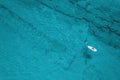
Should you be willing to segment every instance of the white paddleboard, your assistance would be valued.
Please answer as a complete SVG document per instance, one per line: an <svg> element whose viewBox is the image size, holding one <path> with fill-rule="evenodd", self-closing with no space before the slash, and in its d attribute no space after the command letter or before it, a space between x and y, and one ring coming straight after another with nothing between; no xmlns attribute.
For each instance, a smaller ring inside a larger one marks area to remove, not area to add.
<svg viewBox="0 0 120 80"><path fill-rule="evenodd" d="M92 50L93 52L97 52L97 49L93 47L88 45L88 47L87 45L88 49Z"/></svg>

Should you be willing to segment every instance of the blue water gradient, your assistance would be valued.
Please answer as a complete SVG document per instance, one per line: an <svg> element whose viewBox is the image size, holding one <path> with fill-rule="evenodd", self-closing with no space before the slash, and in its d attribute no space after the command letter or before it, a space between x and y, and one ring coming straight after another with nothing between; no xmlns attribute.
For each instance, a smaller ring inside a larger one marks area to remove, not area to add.
<svg viewBox="0 0 120 80"><path fill-rule="evenodd" d="M120 0L0 0L0 80L120 80ZM88 48L89 45L97 49L97 53Z"/></svg>

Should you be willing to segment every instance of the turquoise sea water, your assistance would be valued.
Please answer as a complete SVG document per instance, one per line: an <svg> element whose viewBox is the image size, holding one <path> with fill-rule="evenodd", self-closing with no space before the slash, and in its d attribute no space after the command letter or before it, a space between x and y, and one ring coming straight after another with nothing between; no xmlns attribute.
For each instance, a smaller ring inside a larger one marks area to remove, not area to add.
<svg viewBox="0 0 120 80"><path fill-rule="evenodd" d="M0 0L0 80L120 80L120 40L120 0ZM91 50L86 46L91 46L97 49L97 53Z"/></svg>

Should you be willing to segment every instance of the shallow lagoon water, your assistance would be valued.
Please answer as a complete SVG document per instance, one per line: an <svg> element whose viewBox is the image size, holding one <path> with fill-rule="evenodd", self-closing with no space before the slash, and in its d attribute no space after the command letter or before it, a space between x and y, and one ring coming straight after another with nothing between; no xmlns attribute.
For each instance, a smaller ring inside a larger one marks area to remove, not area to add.
<svg viewBox="0 0 120 80"><path fill-rule="evenodd" d="M114 0L25 0L0 0L0 80L120 80L120 49L120 1L118 0L112 1ZM97 49L97 52L91 51L93 50L88 49L88 45L93 47Z"/></svg>

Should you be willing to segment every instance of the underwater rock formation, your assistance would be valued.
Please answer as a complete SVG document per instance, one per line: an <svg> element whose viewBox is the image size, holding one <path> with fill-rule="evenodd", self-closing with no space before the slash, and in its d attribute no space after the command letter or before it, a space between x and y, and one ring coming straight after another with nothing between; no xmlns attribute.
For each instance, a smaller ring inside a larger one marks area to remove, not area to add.
<svg viewBox="0 0 120 80"><path fill-rule="evenodd" d="M75 19L79 20L79 22L84 20L85 21L89 24L89 32L99 40L112 47L116 48L120 48L120 26L119 28L120 24L120 17L119 15L120 11L120 7L118 6L119 4L119 0L115 1L111 0L102 1L102 0L100 1L96 0L92 1L88 0L59 0L61 1L54 0L50 0L48 3L48 0L36 0L41 4L61 14L69 17ZM62 6L60 3L64 2ZM109 38L106 37L110 36L109 37ZM68 5L65 5L66 4Z"/></svg>
<svg viewBox="0 0 120 80"><path fill-rule="evenodd" d="M120 9L120 0L0 0L0 73L0 80L120 80L120 49ZM87 46L94 46L97 50L97 52L88 49Z"/></svg>

